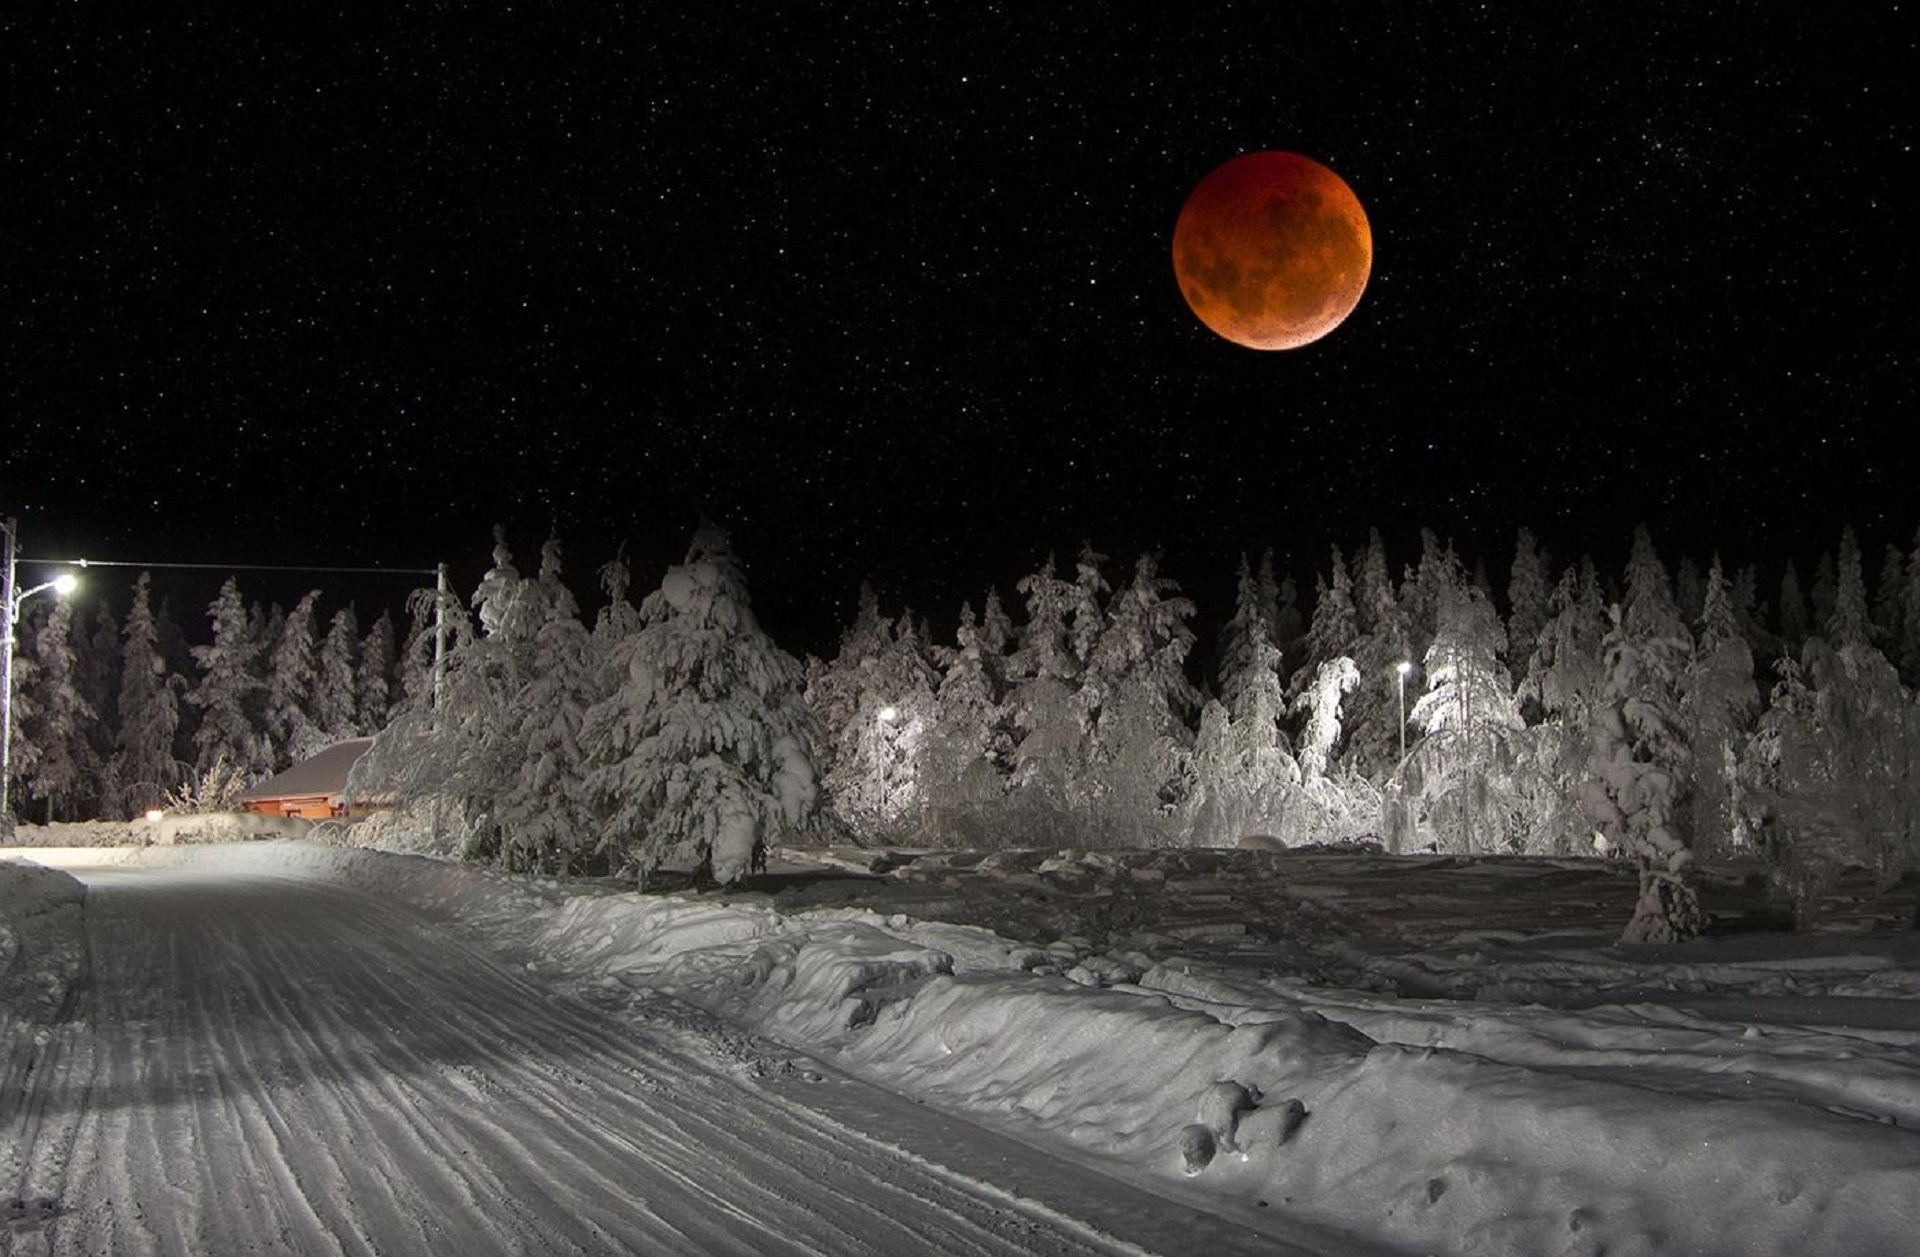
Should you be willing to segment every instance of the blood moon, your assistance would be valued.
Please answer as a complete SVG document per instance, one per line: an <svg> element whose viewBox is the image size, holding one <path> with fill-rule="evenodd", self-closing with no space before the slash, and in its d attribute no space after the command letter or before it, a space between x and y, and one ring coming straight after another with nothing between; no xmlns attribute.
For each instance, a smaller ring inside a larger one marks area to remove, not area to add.
<svg viewBox="0 0 1920 1257"><path fill-rule="evenodd" d="M1372 257L1371 229L1357 196L1336 173L1314 160L1291 152L1261 151L1234 157L1203 178L1186 200L1175 226L1172 249L1175 274L1185 299L1201 322L1223 338L1259 350L1293 349L1318 340L1340 325L1356 306L1369 279Z"/></svg>

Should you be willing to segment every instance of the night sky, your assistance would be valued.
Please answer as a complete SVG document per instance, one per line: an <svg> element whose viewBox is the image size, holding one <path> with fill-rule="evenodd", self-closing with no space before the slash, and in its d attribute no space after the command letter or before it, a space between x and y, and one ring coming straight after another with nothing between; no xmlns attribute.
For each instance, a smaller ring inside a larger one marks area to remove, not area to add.
<svg viewBox="0 0 1920 1257"><path fill-rule="evenodd" d="M1589 549L1614 564L1642 520L1669 554L1806 566L1850 521L1874 555L1920 525L1912 255L1915 22L1899 5L1181 5L1122 20L1083 6L930 3L862 6L705 3L695 6L384 6L353 17L277 7L41 5L0 19L7 99L0 195L5 319L0 511L19 515L27 554L245 563L452 565L469 590L503 521L525 569L555 526L590 607L591 571L627 540L643 590L680 551L703 510L731 526L767 623L796 649L827 649L862 580L936 618L1090 539L1121 567L1146 546L1218 617L1239 551L1273 545L1307 584L1331 540L1350 547L1379 525L1400 568L1430 525L1503 576L1516 526L1530 523L1562 558ZM1299 151L1337 170L1366 204L1376 247L1371 284L1348 322L1316 345L1265 354L1220 341L1187 311L1171 273L1170 233L1187 191L1220 161L1259 148Z"/></svg>

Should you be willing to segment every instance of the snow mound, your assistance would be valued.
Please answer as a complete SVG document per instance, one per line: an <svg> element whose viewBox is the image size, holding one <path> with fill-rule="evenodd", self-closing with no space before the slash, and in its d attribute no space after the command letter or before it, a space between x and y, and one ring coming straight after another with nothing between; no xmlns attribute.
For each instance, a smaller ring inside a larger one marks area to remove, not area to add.
<svg viewBox="0 0 1920 1257"><path fill-rule="evenodd" d="M83 975L85 951L82 914L85 890L71 875L21 860L0 857L0 1043L12 1041L12 1032L18 1023L46 1024L56 1018L69 993Z"/></svg>

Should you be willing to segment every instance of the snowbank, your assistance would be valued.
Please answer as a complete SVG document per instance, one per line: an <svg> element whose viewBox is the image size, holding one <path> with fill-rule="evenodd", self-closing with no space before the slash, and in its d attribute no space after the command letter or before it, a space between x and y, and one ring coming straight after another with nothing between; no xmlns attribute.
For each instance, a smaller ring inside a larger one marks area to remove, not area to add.
<svg viewBox="0 0 1920 1257"><path fill-rule="evenodd" d="M85 954L82 915L84 888L70 874L0 854L0 1043L14 1042L19 1023L43 1024L53 1020L83 971Z"/></svg>
<svg viewBox="0 0 1920 1257"><path fill-rule="evenodd" d="M1883 1030L1779 1024L1671 1008L1622 1006L1574 1011L1486 1001L1405 1000L1191 963L1098 953L1065 941L1036 948L979 929L849 908L783 914L761 899L640 895L501 875L431 860L304 843L136 852L131 858L318 874L425 906L536 955L552 971L674 994L887 1085L1136 1180L1211 1194L1226 1214L1258 1218L1263 1206L1415 1249L1469 1254L1907 1252L1920 1225L1920 1037L1899 1017Z"/></svg>
<svg viewBox="0 0 1920 1257"><path fill-rule="evenodd" d="M9 846L53 849L221 843L276 839L298 839L308 837L312 823L298 818L271 817L245 811L195 814L164 813L156 822L141 818L125 821L54 822L42 825L19 824Z"/></svg>

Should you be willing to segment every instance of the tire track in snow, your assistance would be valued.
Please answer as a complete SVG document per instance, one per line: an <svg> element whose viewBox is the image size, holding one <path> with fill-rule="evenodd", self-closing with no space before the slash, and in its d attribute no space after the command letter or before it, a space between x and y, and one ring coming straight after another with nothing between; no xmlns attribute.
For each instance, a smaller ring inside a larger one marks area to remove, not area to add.
<svg viewBox="0 0 1920 1257"><path fill-rule="evenodd" d="M668 1024L659 1035L547 990L406 911L365 895L296 879L121 870L97 878L87 917L98 969L83 1009L57 1035L61 1066L28 1079L48 1127L70 1124L76 1152L59 1169L57 1210L7 1251L401 1253L676 1251L839 1254L933 1251L983 1255L1120 1251L1130 1248L1075 1223L809 1116L802 1107L741 1085L726 1063L696 1059L689 1035Z"/></svg>

